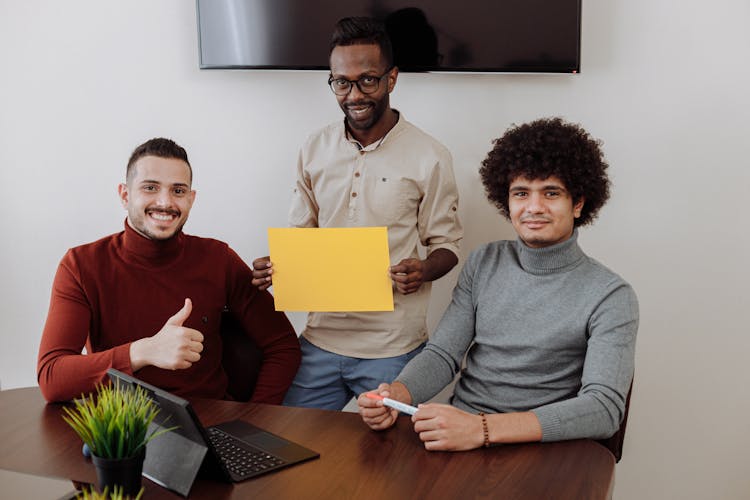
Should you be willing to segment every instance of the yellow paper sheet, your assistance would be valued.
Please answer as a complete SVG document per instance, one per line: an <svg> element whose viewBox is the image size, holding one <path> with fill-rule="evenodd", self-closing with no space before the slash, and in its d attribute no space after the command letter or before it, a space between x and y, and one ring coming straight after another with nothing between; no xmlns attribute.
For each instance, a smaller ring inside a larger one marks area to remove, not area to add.
<svg viewBox="0 0 750 500"><path fill-rule="evenodd" d="M360 228L268 228L270 256L273 266L273 289L276 311L322 311L333 312L356 311L393 311L393 289L388 270L390 265L386 227L364 227Z"/></svg>

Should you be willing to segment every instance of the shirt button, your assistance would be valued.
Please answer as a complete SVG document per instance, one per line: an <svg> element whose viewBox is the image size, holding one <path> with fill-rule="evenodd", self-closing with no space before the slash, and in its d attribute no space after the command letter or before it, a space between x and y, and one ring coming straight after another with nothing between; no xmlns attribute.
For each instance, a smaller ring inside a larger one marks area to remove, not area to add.
<svg viewBox="0 0 750 500"><path fill-rule="evenodd" d="M351 196L353 197L357 197L357 193L356 192L352 192Z"/></svg>
<svg viewBox="0 0 750 500"><path fill-rule="evenodd" d="M359 172L355 172L355 177L360 177L360 173Z"/></svg>

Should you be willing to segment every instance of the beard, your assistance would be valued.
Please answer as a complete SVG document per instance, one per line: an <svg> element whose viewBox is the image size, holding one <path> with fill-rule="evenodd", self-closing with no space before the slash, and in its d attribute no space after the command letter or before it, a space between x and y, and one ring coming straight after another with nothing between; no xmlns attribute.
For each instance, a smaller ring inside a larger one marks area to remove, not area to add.
<svg viewBox="0 0 750 500"><path fill-rule="evenodd" d="M381 120L389 106L389 102L387 94L381 100L367 99L362 99L358 101L342 103L340 107L345 114L347 124L351 129L365 131L370 129ZM366 118L360 118L352 111L348 108L362 105L366 105L371 107L371 111Z"/></svg>
<svg viewBox="0 0 750 500"><path fill-rule="evenodd" d="M165 241L171 239L177 235L182 229L186 221L183 222L177 225L172 232L168 233L157 233L151 230L145 226L134 228L135 230L144 236L154 241Z"/></svg>
<svg viewBox="0 0 750 500"><path fill-rule="evenodd" d="M128 223L136 232L149 239L156 241L163 241L171 239L180 232L187 221L187 217L181 220L182 213L179 210L167 209L165 210L158 210L159 212L172 214L177 219L177 223L174 227L167 229L168 228L161 229L159 223L149 218L149 214L150 210L146 210L141 213L135 212L128 214ZM170 225L164 224L168 227Z"/></svg>

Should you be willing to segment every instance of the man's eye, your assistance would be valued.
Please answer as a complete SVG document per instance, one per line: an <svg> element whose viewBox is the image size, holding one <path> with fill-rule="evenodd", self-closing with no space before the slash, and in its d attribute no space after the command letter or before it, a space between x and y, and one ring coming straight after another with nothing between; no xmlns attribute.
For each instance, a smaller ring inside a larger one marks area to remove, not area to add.
<svg viewBox="0 0 750 500"><path fill-rule="evenodd" d="M340 88L344 88L348 86L349 85L349 81L345 79L337 79L333 80L333 82L334 85Z"/></svg>
<svg viewBox="0 0 750 500"><path fill-rule="evenodd" d="M157 190L156 186L150 185L145 185L142 190L152 192Z"/></svg>
<svg viewBox="0 0 750 500"><path fill-rule="evenodd" d="M557 197L561 194L560 193L559 191L551 191L547 192L547 197L552 198Z"/></svg>
<svg viewBox="0 0 750 500"><path fill-rule="evenodd" d="M183 188L175 188L174 191L175 194L182 195L186 193L186 190Z"/></svg>
<svg viewBox="0 0 750 500"><path fill-rule="evenodd" d="M517 192L519 191L513 193L513 195L514 197L519 198L525 197L527 193L523 192Z"/></svg>
<svg viewBox="0 0 750 500"><path fill-rule="evenodd" d="M372 85L376 82L377 78L372 76L365 76L361 78L360 78L359 82L364 85Z"/></svg>

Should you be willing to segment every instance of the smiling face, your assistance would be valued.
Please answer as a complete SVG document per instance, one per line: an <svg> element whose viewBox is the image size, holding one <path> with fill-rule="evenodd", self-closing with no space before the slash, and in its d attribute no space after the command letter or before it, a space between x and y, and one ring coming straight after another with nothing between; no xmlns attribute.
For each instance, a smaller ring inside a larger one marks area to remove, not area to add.
<svg viewBox="0 0 750 500"><path fill-rule="evenodd" d="M191 188L191 177L189 165L180 159L151 156L143 156L133 166L134 172L129 177L126 184L120 184L118 190L123 206L128 212L128 225L142 235L153 240L166 240L176 235L186 222L196 194Z"/></svg>
<svg viewBox="0 0 750 500"><path fill-rule="evenodd" d="M337 100L346 117L347 124L357 137L357 131L369 136L368 132L377 131L381 128L385 128L385 114L390 109L389 100L389 94L395 86L398 71L395 67L386 72L387 64L381 54L380 47L375 44L357 44L351 45L336 46L332 51L330 57L331 76L335 79L341 78L354 81L364 77L381 78L377 90L370 94L363 94L356 85L352 85L351 91L347 94L342 96L336 95Z"/></svg>
<svg viewBox="0 0 750 500"><path fill-rule="evenodd" d="M527 246L534 248L548 247L564 241L572 236L575 218L580 217L584 202L583 198L574 202L564 184L555 175L545 179L530 180L524 177L518 177L511 182L509 189L509 197L508 204L511 221L518 235Z"/></svg>

